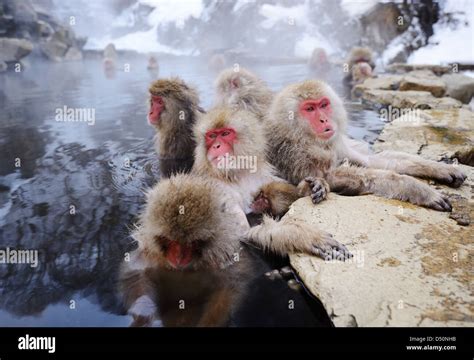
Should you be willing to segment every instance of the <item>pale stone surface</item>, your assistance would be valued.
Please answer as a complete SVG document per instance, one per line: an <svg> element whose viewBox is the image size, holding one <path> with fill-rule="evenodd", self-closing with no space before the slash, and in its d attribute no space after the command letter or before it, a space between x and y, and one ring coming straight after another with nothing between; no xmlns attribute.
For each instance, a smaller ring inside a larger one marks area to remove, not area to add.
<svg viewBox="0 0 474 360"><path fill-rule="evenodd" d="M362 96L362 100L376 107L379 106L386 106L390 105L394 107L401 108L433 109L431 108L442 109L457 108L462 107L462 103L455 99L447 97L437 98L433 96L430 92L424 91L404 91L382 90L371 89L364 92Z"/></svg>
<svg viewBox="0 0 474 360"><path fill-rule="evenodd" d="M446 83L447 87L447 95L460 101L465 104L469 103L474 95L474 78L460 74L446 74L440 78Z"/></svg>
<svg viewBox="0 0 474 360"><path fill-rule="evenodd" d="M348 262L326 262L319 258L297 254L289 256L291 263L308 288L319 298L336 326L474 326L474 302L473 285L474 281L472 260L474 232L472 226L464 227L460 226L446 214L418 207L406 203L370 196L344 197L330 193L328 200L314 207L309 198L301 199L294 204L291 216L302 218L332 233L336 239L346 244L355 256ZM473 176L472 170L470 176L472 182Z"/></svg>
<svg viewBox="0 0 474 360"><path fill-rule="evenodd" d="M440 75L445 74L452 71L452 67L439 65L425 64L412 64L398 63L387 66L387 71L398 73L402 73L419 70L429 70L436 74L436 75Z"/></svg>
<svg viewBox="0 0 474 360"><path fill-rule="evenodd" d="M363 93L368 90L378 90L376 89L385 90L397 90L403 77L404 76L398 75L394 75L390 76L380 76L375 78L371 78L366 80L361 84L356 84L352 90L352 94L357 97L362 96Z"/></svg>
<svg viewBox="0 0 474 360"><path fill-rule="evenodd" d="M446 84L430 70L420 70L416 71L413 71L404 76L400 83L399 90L402 91L414 90L417 91L426 91L430 92L433 96L438 97L442 97L446 92Z"/></svg>
<svg viewBox="0 0 474 360"><path fill-rule="evenodd" d="M336 326L474 326L474 266L472 260L474 249L474 228L472 224L474 217L474 167L458 165L468 176L466 181L458 190L439 185L434 186L449 195L453 206L453 214L439 212L405 203L373 196L344 197L331 193L326 201L314 206L308 198L301 199L293 204L287 216L301 218L333 234L337 240L347 245L354 255L353 260L346 262L328 262L312 256L296 254L290 256L291 263L307 287L320 299ZM396 150L416 154L434 160L451 155L457 150L474 142L474 114L466 109L420 111L418 122L413 122L413 118L402 117L386 125L373 150ZM471 225L462 226L449 216L460 214L470 220Z"/></svg>
<svg viewBox="0 0 474 360"><path fill-rule="evenodd" d="M0 61L5 62L12 62L17 61L26 56L33 50L33 45L30 41L22 39L10 38L0 38Z"/></svg>

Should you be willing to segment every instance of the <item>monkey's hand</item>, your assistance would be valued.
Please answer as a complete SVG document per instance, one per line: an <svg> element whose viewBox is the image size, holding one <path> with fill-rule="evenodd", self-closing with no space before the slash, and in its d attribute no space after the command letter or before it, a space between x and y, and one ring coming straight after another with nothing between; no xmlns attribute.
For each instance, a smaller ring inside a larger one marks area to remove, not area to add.
<svg viewBox="0 0 474 360"><path fill-rule="evenodd" d="M439 182L447 185L451 187L456 188L460 187L466 179L466 175L458 168L452 165L440 163L438 165L433 173L433 178Z"/></svg>
<svg viewBox="0 0 474 360"><path fill-rule="evenodd" d="M327 198L327 194L331 191L328 183L322 178L310 177L305 178L298 186L298 189L301 196L311 196L313 204L317 204Z"/></svg>
<svg viewBox="0 0 474 360"><path fill-rule="evenodd" d="M133 303L128 312L133 318L133 320L130 326L133 327L148 327L152 325L157 309L155 302L147 295L142 295Z"/></svg>
<svg viewBox="0 0 474 360"><path fill-rule="evenodd" d="M268 216L264 216L262 224L250 229L248 233L248 239L261 247L282 255L297 252L304 253L321 257L325 259L331 258L335 258L343 260L353 256L346 247L334 239L331 234L318 229L302 220L299 219L284 217L279 223Z"/></svg>

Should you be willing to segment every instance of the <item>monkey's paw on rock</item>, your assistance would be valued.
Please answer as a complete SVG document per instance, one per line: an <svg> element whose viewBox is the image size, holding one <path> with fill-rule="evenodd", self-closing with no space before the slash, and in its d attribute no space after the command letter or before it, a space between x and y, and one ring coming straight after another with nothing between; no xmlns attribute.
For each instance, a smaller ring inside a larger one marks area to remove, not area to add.
<svg viewBox="0 0 474 360"><path fill-rule="evenodd" d="M346 261L330 261L302 254L290 254L290 262L308 289L319 298L336 326L473 326L474 312L470 306L474 301L474 294L468 290L473 281L472 264L468 256L474 252L474 227L460 226L446 214L395 200L389 200L374 196L345 197L330 193L328 199L317 206L312 205L310 197L300 199L292 205L293 210L285 216L308 222L333 233L334 237L346 245L354 256ZM474 175L471 170L469 179Z"/></svg>

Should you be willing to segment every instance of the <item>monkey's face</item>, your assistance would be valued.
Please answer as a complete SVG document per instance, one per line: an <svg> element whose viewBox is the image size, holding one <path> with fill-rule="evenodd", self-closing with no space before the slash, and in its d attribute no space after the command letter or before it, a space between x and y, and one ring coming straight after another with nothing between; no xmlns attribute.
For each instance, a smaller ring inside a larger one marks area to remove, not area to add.
<svg viewBox="0 0 474 360"><path fill-rule="evenodd" d="M324 141L328 141L335 135L337 126L333 119L333 113L330 98L326 96L308 99L300 102L299 107L299 113L309 124L316 137Z"/></svg>
<svg viewBox="0 0 474 360"><path fill-rule="evenodd" d="M234 153L234 143L237 137L236 132L233 128L229 127L225 127L227 128L222 128L210 130L205 134L205 138L207 153L207 158L213 166L219 166L220 161L223 161L224 157L232 156Z"/></svg>
<svg viewBox="0 0 474 360"><path fill-rule="evenodd" d="M165 101L163 97L155 95L151 95L150 100L150 107L148 115L148 121L150 125L157 126L160 124L160 117L165 108Z"/></svg>
<svg viewBox="0 0 474 360"><path fill-rule="evenodd" d="M221 267L229 261L240 245L239 240L249 226L244 213L226 192L216 183L209 178L180 174L159 182L148 194L146 209L141 216L140 224L133 235L143 252L153 264L167 269L179 271L189 271Z"/></svg>
<svg viewBox="0 0 474 360"><path fill-rule="evenodd" d="M265 194L262 190L254 198L254 199L250 207L253 213L258 214L271 213L272 209L272 204L270 200Z"/></svg>

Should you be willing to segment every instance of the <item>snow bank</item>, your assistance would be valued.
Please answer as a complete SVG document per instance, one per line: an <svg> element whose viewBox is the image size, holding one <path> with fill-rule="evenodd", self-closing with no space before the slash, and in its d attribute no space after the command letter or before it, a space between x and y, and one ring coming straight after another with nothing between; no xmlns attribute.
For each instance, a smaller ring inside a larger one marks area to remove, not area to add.
<svg viewBox="0 0 474 360"><path fill-rule="evenodd" d="M471 0L448 0L443 10L445 12L460 12L466 14L463 16L456 16L463 19L456 29L450 28L444 23L438 23L434 25L434 35L430 40L430 45L419 49L412 54L408 59L408 63L414 64L462 62L474 62L474 2Z"/></svg>

